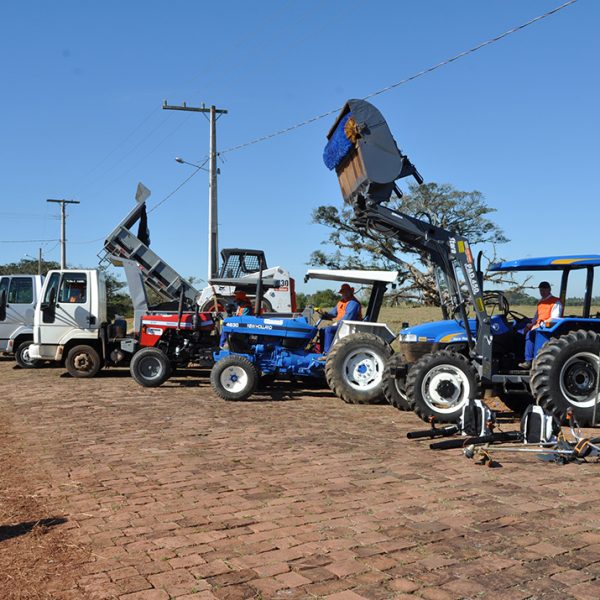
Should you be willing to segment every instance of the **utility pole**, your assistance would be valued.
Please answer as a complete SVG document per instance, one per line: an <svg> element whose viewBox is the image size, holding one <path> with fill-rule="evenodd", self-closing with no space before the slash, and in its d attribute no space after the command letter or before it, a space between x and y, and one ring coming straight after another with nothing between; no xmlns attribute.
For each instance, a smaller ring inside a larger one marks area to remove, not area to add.
<svg viewBox="0 0 600 600"><path fill-rule="evenodd" d="M80 202L75 200L53 199L47 199L47 202L53 203L57 203L61 204L61 269L66 269L66 215L65 204L80 204Z"/></svg>
<svg viewBox="0 0 600 600"><path fill-rule="evenodd" d="M42 249L40 246L38 249L38 275L41 275L42 273Z"/></svg>
<svg viewBox="0 0 600 600"><path fill-rule="evenodd" d="M188 107L185 101L181 106L175 105L168 105L167 100L165 100L162 108L166 110L178 110L192 112L209 113L210 130L209 153L209 196L208 219L208 279L215 278L218 274L218 215L217 192L217 177L218 173L217 164L216 133L216 122L220 116L229 112L225 109L218 109L213 105L207 108L204 103L199 107Z"/></svg>

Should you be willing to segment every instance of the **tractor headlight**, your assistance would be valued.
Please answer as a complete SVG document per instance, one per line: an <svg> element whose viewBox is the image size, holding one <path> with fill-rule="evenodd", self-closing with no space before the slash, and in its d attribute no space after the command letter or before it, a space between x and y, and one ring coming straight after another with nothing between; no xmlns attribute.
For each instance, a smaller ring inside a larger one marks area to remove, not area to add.
<svg viewBox="0 0 600 600"><path fill-rule="evenodd" d="M411 343L413 342L417 342L417 335L415 334L399 334L399 340L402 342L407 342Z"/></svg>

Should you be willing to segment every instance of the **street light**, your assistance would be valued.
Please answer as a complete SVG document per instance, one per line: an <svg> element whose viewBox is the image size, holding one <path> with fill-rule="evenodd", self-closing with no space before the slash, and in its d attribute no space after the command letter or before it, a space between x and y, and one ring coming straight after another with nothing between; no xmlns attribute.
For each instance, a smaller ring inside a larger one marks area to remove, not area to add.
<svg viewBox="0 0 600 600"><path fill-rule="evenodd" d="M175 157L175 161L181 164L186 164L194 167L200 170L208 171L209 170L205 168L201 165L198 165L194 163L185 160L180 157Z"/></svg>

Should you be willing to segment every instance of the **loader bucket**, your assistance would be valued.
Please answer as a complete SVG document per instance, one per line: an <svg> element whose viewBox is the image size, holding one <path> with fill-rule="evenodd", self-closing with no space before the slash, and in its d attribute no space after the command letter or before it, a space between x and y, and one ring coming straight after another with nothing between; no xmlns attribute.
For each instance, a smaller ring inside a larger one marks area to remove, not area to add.
<svg viewBox="0 0 600 600"><path fill-rule="evenodd" d="M423 179L407 157L399 150L388 126L380 111L367 101L355 99L347 101L336 121L327 136L328 142L322 155L328 169L336 171L344 200L351 204L356 204L358 199L363 198L379 204L390 199L396 180L410 175L414 176L418 183L422 183Z"/></svg>

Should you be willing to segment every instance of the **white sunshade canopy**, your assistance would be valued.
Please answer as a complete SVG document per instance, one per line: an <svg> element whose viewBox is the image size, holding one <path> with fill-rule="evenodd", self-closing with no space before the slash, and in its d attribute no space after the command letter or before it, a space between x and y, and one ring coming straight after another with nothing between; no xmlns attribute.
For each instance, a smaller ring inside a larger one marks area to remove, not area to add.
<svg viewBox="0 0 600 600"><path fill-rule="evenodd" d="M306 283L310 279L315 279L346 282L351 283L372 284L376 282L392 283L395 282L398 276L398 271L340 270L318 270L308 270L304 278Z"/></svg>

